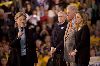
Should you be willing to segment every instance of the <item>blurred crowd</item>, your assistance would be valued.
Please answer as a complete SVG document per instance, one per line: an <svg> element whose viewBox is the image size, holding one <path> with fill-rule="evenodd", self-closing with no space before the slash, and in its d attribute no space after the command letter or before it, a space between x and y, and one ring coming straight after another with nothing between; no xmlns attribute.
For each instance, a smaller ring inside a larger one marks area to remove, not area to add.
<svg viewBox="0 0 100 66"><path fill-rule="evenodd" d="M80 11L84 11L87 15L83 17L86 17L87 23L90 30L91 38L91 56L100 56L100 25L100 0L34 0L22 2L22 6L19 6L17 0L15 1L17 2L15 5L15 3L5 6L6 5L0 6L0 56L1 64L3 65L7 64L8 59L10 50L11 50L10 44L9 40L8 35L9 30L15 27L15 24L14 17L17 12L21 11L25 13L26 13L27 17L27 21L32 24L33 29L34 27L34 32L32 36L34 37L35 43L37 47L36 52L37 50L38 60L38 64L37 62L36 66L45 66L49 65L47 64L50 57L51 39L51 35L54 24L55 23L57 22L57 14L59 11L63 11L66 12L66 10L65 10L68 4L72 4L76 6ZM5 1L3 0L2 0L0 1L3 2ZM5 0L6 1L8 1L9 0Z"/></svg>

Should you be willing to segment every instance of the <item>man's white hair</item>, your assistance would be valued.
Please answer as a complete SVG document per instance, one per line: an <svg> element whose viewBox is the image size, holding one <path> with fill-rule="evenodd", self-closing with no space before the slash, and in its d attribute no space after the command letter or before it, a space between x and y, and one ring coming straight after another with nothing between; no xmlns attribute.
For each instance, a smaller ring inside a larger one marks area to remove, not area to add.
<svg viewBox="0 0 100 66"><path fill-rule="evenodd" d="M76 13L78 12L78 8L74 5L70 4L72 5L68 5L67 8L67 9L72 11Z"/></svg>

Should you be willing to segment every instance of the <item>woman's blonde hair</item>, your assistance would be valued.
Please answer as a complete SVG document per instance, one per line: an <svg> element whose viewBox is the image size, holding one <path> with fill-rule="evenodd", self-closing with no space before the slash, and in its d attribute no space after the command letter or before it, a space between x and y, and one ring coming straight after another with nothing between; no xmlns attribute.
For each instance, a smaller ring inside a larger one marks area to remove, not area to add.
<svg viewBox="0 0 100 66"><path fill-rule="evenodd" d="M80 22L83 22L80 24L85 25L86 25L88 20L88 14L84 12L78 12L82 18L84 20Z"/></svg>
<svg viewBox="0 0 100 66"><path fill-rule="evenodd" d="M26 14L22 12L18 12L17 14L16 12L15 18L14 16L15 22L19 17L24 16L26 19Z"/></svg>
<svg viewBox="0 0 100 66"><path fill-rule="evenodd" d="M86 25L87 25L88 17L87 13L83 12L79 12L81 11L77 12L81 17L82 19L80 24L76 24L76 29L78 29L78 28L83 26Z"/></svg>
<svg viewBox="0 0 100 66"><path fill-rule="evenodd" d="M17 27L18 26L16 22L16 21L19 17L24 16L26 19L26 14L22 12L18 12L18 14L17 12L14 18L15 20L15 27Z"/></svg>

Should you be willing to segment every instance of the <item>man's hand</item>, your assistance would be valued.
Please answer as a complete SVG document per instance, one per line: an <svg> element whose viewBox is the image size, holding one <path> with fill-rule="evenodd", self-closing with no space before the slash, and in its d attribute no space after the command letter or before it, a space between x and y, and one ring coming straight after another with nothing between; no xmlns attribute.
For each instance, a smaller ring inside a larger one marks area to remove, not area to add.
<svg viewBox="0 0 100 66"><path fill-rule="evenodd" d="M56 48L52 47L51 48L50 54L52 58L53 53L56 51Z"/></svg>
<svg viewBox="0 0 100 66"><path fill-rule="evenodd" d="M75 56L76 55L76 51L75 53L74 51L70 53L70 56Z"/></svg>
<svg viewBox="0 0 100 66"><path fill-rule="evenodd" d="M71 56L75 56L77 51L76 49L68 54Z"/></svg>
<svg viewBox="0 0 100 66"><path fill-rule="evenodd" d="M23 34L23 32L18 32L18 38L20 38Z"/></svg>

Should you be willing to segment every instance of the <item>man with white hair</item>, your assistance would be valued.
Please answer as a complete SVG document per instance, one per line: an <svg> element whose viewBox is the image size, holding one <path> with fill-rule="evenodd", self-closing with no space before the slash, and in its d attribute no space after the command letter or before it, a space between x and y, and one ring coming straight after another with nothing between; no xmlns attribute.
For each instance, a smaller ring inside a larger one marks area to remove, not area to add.
<svg viewBox="0 0 100 66"><path fill-rule="evenodd" d="M77 52L75 51L77 50L74 50L74 49L75 43L75 35L76 31L74 27L75 25L74 26L75 22L75 18L77 11L78 13L78 8L76 6L72 5L68 5L66 9L67 16L67 20L68 22L67 26L64 37L64 59L66 62L67 66L74 66L75 64L75 55L74 57L70 54L74 51Z"/></svg>
<svg viewBox="0 0 100 66"><path fill-rule="evenodd" d="M65 31L67 26L66 27L67 23L66 20L65 22L66 18L65 13L63 11L59 11L61 12L58 12L58 21L54 26L52 33L52 39L51 39L52 41L51 45L52 43L51 48L51 55L53 58L53 66L66 66L66 64L63 60L63 56L64 52L63 53L64 49L64 37L63 39Z"/></svg>
<svg viewBox="0 0 100 66"><path fill-rule="evenodd" d="M76 6L72 5L68 5L66 9L67 16L67 20L70 21L72 21L73 20L75 16L78 11L78 8Z"/></svg>

